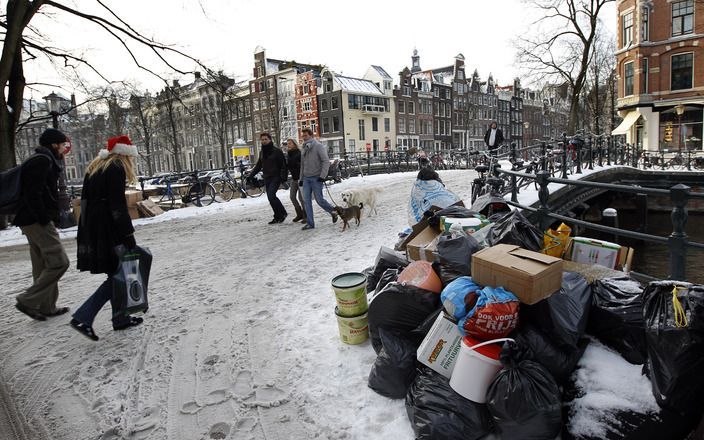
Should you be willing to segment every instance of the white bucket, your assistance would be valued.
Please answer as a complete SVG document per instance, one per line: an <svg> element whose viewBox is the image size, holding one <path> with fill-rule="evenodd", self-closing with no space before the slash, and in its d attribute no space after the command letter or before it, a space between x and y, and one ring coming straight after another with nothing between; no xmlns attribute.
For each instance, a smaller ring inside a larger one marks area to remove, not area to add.
<svg viewBox="0 0 704 440"><path fill-rule="evenodd" d="M460 395L476 403L485 403L488 388L502 367L500 361L476 351L478 348L493 344L500 342L513 341L513 339L507 338L496 339L472 345L468 345L465 338L463 338L459 354L450 381L450 386Z"/></svg>

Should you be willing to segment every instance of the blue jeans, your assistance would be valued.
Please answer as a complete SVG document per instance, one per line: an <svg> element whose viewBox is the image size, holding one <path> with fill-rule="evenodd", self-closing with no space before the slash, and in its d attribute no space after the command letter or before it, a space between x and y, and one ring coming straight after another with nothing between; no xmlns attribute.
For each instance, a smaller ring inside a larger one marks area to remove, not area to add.
<svg viewBox="0 0 704 440"><path fill-rule="evenodd" d="M303 196L307 221L307 224L313 227L315 226L314 221L314 217L312 205L312 197L314 197L318 205L328 213L333 213L333 207L323 196L322 190L324 183L318 181L317 175L312 177L303 177Z"/></svg>
<svg viewBox="0 0 704 440"><path fill-rule="evenodd" d="M113 279L109 276L98 288L80 307L73 315L73 318L84 324L92 327L95 317L105 304L110 300L113 313L113 325L118 326L127 322L129 317L122 315L114 317L116 310L119 306L113 299Z"/></svg>

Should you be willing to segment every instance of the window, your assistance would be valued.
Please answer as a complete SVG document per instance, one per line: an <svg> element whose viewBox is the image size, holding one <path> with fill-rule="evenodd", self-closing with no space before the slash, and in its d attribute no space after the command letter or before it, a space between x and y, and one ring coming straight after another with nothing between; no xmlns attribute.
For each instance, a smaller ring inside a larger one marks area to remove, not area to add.
<svg viewBox="0 0 704 440"><path fill-rule="evenodd" d="M331 108L334 110L339 108L338 99L337 97L332 97L331 100Z"/></svg>
<svg viewBox="0 0 704 440"><path fill-rule="evenodd" d="M415 126L415 120L414 118L410 118L408 121L408 132L412 134L415 134L416 127Z"/></svg>
<svg viewBox="0 0 704 440"><path fill-rule="evenodd" d="M378 152L379 148L379 141L378 139L374 139L373 142L373 150L374 152Z"/></svg>
<svg viewBox="0 0 704 440"><path fill-rule="evenodd" d="M327 111L328 109L328 103L326 99L322 99L321 102L321 111Z"/></svg>
<svg viewBox="0 0 704 440"><path fill-rule="evenodd" d="M693 29L694 0L682 0L680 1L676 1L672 3L672 36L677 36L692 33Z"/></svg>
<svg viewBox="0 0 704 440"><path fill-rule="evenodd" d="M649 41L649 12L650 14L649 8L641 8L641 41Z"/></svg>
<svg viewBox="0 0 704 440"><path fill-rule="evenodd" d="M384 131L386 132L390 132L390 118L384 118Z"/></svg>
<svg viewBox="0 0 704 440"><path fill-rule="evenodd" d="M399 118L399 133L405 133L406 130L405 125L405 118Z"/></svg>
<svg viewBox="0 0 704 440"><path fill-rule="evenodd" d="M378 130L378 119L377 117L373 117L372 120L372 130L373 132L377 132Z"/></svg>
<svg viewBox="0 0 704 440"><path fill-rule="evenodd" d="M633 13L632 11L626 14L621 17L622 25L622 47L625 47L632 43L633 39Z"/></svg>
<svg viewBox="0 0 704 440"><path fill-rule="evenodd" d="M315 120L312 120L311 123L311 127L309 127L313 130L314 134L317 132L317 124Z"/></svg>
<svg viewBox="0 0 704 440"><path fill-rule="evenodd" d="M407 110L408 114L415 114L415 103L413 102L408 102L407 105Z"/></svg>
<svg viewBox="0 0 704 440"><path fill-rule="evenodd" d="M648 58L643 58L641 64L641 70L642 68L641 77L641 93L645 94L649 93L649 62Z"/></svg>
<svg viewBox="0 0 704 440"><path fill-rule="evenodd" d="M332 131L335 132L339 132L340 130L339 117L335 116L332 119Z"/></svg>
<svg viewBox="0 0 704 440"><path fill-rule="evenodd" d="M403 101L399 101L398 104L398 112L401 114L405 113L405 102Z"/></svg>
<svg viewBox="0 0 704 440"><path fill-rule="evenodd" d="M686 53L684 54L673 55L671 58L671 90L675 90L688 89L692 88L693 68L693 53Z"/></svg>
<svg viewBox="0 0 704 440"><path fill-rule="evenodd" d="M365 140L365 121L361 119L359 121L358 119L358 124L359 134L358 138L361 140Z"/></svg>
<svg viewBox="0 0 704 440"><path fill-rule="evenodd" d="M322 129L322 133L329 133L330 131L330 126L328 117L323 119Z"/></svg>
<svg viewBox="0 0 704 440"><path fill-rule="evenodd" d="M406 96L411 96L412 94L412 88L409 86L403 86L403 95Z"/></svg>
<svg viewBox="0 0 704 440"><path fill-rule="evenodd" d="M359 97L356 95L349 94L351 95L348 95L348 108L353 109L358 109L359 107Z"/></svg>

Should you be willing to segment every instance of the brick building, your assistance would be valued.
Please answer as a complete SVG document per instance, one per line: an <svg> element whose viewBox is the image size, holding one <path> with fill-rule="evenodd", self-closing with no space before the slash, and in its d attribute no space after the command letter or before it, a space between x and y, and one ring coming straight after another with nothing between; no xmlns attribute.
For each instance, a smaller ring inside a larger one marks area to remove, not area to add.
<svg viewBox="0 0 704 440"><path fill-rule="evenodd" d="M317 95L317 82L320 77L320 72L311 70L306 72L301 73L296 76L295 103L297 127L297 140L302 140L302 129L307 128L313 129L315 138L320 136L321 124L319 119L319 115ZM330 132L330 128L331 121L326 121L328 132Z"/></svg>
<svg viewBox="0 0 704 440"><path fill-rule="evenodd" d="M618 109L624 120L611 134L626 136L626 142L635 144L647 150L702 149L702 126L704 102L704 2L692 0L623 0L618 2L618 47L617 51Z"/></svg>

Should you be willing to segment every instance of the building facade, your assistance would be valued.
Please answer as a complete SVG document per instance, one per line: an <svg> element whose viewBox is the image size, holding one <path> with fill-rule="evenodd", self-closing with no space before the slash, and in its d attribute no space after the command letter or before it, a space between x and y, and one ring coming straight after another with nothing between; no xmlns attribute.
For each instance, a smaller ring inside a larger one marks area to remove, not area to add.
<svg viewBox="0 0 704 440"><path fill-rule="evenodd" d="M702 150L702 125L704 109L704 2L692 0L620 0L618 4L618 41L617 58L618 110L624 121L611 133L615 135L625 135L626 141L647 150Z"/></svg>
<svg viewBox="0 0 704 440"><path fill-rule="evenodd" d="M295 102L295 106L297 125L297 133L295 139L298 141L302 140L302 129L309 128L313 130L316 137L320 137L322 126L319 116L318 97L318 83L320 76L320 72L314 70L310 70L296 75ZM335 133L339 134L341 131L339 114L336 120L329 119L325 121L325 134ZM332 132L332 123L335 122L337 130ZM336 110L339 110L339 98L336 102ZM326 101L326 107L330 107L330 102Z"/></svg>

